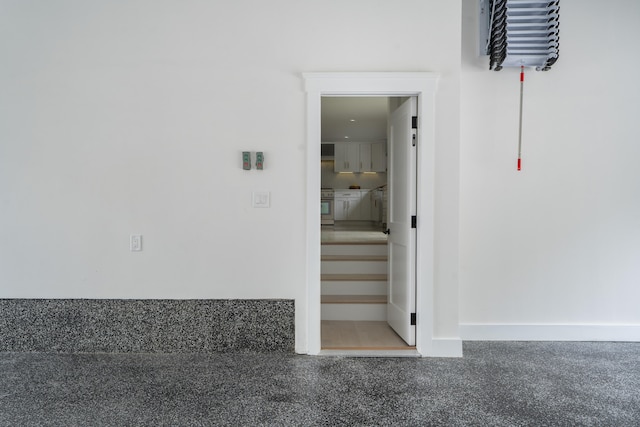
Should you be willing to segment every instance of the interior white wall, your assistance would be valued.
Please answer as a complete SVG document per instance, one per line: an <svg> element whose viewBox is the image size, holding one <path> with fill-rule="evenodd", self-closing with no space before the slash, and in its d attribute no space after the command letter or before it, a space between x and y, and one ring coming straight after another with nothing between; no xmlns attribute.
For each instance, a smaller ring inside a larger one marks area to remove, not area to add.
<svg viewBox="0 0 640 427"><path fill-rule="evenodd" d="M215 2L158 0L88 2L80 0L0 2L0 179L0 298L295 298L296 306L297 350L304 348L305 264L305 96L301 73L307 71L438 71L442 76L438 95L439 149L454 165L442 165L437 178L445 185L437 197L444 208L437 213L442 226L436 245L440 263L443 333L457 335L457 217L457 213L460 2L412 0L372 3L366 0L309 2L291 0ZM242 171L240 154L242 150L265 151L265 171ZM271 209L251 208L252 191L271 191ZM144 250L138 254L129 252L129 234L144 234Z"/></svg>
<svg viewBox="0 0 640 427"><path fill-rule="evenodd" d="M460 320L463 325L640 325L640 202L640 170L637 165L640 154L640 83L634 73L640 66L640 57L635 53L640 35L640 3L632 0L616 0L604 3L593 0L561 0L560 59L549 72L527 71L524 90L523 167L519 173L516 169L518 130L519 70L488 71L488 57L477 58L474 52L476 44L475 0L463 0L463 38L461 88L461 153ZM490 328L474 336L472 327L461 337L492 338ZM547 330L538 337L554 338L553 330ZM640 339L640 329L633 328L636 339Z"/></svg>

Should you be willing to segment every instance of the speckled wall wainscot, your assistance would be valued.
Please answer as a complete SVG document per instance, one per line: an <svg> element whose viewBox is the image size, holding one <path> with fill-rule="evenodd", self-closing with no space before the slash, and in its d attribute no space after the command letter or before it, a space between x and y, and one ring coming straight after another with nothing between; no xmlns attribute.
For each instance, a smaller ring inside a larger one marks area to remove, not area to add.
<svg viewBox="0 0 640 427"><path fill-rule="evenodd" d="M119 353L142 352L156 353L233 352L294 352L294 300L112 300L90 299L0 299L0 352L98 352Z"/></svg>

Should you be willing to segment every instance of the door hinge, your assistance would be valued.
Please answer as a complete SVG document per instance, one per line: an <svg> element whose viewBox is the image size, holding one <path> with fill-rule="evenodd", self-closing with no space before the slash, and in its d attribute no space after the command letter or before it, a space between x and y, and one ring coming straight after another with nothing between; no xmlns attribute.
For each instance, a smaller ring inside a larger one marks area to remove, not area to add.
<svg viewBox="0 0 640 427"><path fill-rule="evenodd" d="M411 218L411 228L417 228L417 216L415 215L414 214Z"/></svg>
<svg viewBox="0 0 640 427"><path fill-rule="evenodd" d="M416 324L416 313L411 313L410 318L410 324L411 326L415 326Z"/></svg>
<svg viewBox="0 0 640 427"><path fill-rule="evenodd" d="M416 135L418 127L418 117L416 116L412 116L412 134L413 132L412 139L412 146L415 147L416 147Z"/></svg>

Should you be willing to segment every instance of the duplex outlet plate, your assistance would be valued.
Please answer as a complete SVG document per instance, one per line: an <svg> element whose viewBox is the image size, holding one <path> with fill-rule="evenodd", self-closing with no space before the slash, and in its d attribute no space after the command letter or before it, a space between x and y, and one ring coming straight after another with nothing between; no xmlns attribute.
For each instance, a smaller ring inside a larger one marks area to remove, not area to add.
<svg viewBox="0 0 640 427"><path fill-rule="evenodd" d="M134 235L130 235L130 251L142 251L142 235L136 234Z"/></svg>

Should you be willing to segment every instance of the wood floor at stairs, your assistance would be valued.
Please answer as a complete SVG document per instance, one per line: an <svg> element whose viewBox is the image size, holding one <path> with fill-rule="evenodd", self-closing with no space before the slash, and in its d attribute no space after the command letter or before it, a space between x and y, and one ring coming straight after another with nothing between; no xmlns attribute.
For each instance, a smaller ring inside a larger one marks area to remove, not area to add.
<svg viewBox="0 0 640 427"><path fill-rule="evenodd" d="M323 350L410 350L415 349L415 346L408 346L389 326L386 322L372 321L343 321L323 320L321 324L322 329L321 334L321 338L322 342L321 346Z"/></svg>

